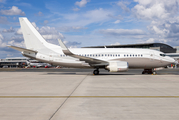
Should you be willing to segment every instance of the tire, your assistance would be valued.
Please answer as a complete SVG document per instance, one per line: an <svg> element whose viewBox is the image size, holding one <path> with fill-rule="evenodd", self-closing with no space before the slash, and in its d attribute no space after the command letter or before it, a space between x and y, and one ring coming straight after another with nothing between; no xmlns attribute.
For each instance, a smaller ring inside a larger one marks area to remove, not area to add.
<svg viewBox="0 0 179 120"><path fill-rule="evenodd" d="M156 75L156 73L157 72L153 71L153 75Z"/></svg>
<svg viewBox="0 0 179 120"><path fill-rule="evenodd" d="M95 75L99 75L99 71L98 70L94 70L93 73Z"/></svg>

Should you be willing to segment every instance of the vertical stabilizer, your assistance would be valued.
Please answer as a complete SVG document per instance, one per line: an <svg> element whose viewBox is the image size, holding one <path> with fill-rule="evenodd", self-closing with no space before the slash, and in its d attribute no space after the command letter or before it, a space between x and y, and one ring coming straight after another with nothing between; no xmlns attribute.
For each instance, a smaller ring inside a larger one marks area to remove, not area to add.
<svg viewBox="0 0 179 120"><path fill-rule="evenodd" d="M28 19L24 17L20 17L19 19L21 27L21 28L23 35L25 43L27 49L35 50L47 48L44 46L46 46L50 43L47 43L45 40L36 29L29 21Z"/></svg>

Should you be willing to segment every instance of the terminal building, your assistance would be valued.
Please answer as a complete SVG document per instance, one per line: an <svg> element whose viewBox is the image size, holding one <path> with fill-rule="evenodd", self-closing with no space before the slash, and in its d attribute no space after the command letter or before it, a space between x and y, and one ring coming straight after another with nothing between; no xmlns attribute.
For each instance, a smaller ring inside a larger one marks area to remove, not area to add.
<svg viewBox="0 0 179 120"><path fill-rule="evenodd" d="M0 68L24 68L28 66L29 67L38 67L36 68L40 67L43 67L48 66L48 67L52 65L45 63L35 60L29 59L31 58L21 57L16 57L12 58L0 59Z"/></svg>
<svg viewBox="0 0 179 120"><path fill-rule="evenodd" d="M16 57L12 58L0 59L0 68L4 67L5 68L18 68L16 67L22 68L26 66L27 64L27 60L29 60L29 58L23 57Z"/></svg>

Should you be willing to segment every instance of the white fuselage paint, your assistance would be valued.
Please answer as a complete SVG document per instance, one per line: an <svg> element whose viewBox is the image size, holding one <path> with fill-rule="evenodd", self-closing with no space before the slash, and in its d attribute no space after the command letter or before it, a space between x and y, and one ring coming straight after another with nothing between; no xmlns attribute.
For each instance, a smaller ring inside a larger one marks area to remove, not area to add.
<svg viewBox="0 0 179 120"><path fill-rule="evenodd" d="M129 68L141 68L148 69L160 67L164 67L170 64L175 61L174 59L167 56L161 56L159 55L164 53L155 50L145 49L125 48L74 48L72 49L68 49L73 53L79 55L106 61L124 61L128 62ZM91 66L83 61L79 61L79 59L64 55L60 46L54 45L51 44L48 48L49 50L46 52L45 53L43 49L36 50L39 52L37 54L23 53L21 53L25 56L35 59L45 62L50 63L56 65L68 67L85 68L90 68Z"/></svg>

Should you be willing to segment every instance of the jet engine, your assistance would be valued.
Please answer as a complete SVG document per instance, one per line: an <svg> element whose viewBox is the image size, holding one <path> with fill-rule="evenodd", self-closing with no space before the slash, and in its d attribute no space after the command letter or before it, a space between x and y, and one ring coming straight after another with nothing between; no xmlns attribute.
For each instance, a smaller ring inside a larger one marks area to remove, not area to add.
<svg viewBox="0 0 179 120"><path fill-rule="evenodd" d="M108 66L105 68L111 72L124 72L128 70L128 62L124 61L110 61Z"/></svg>

